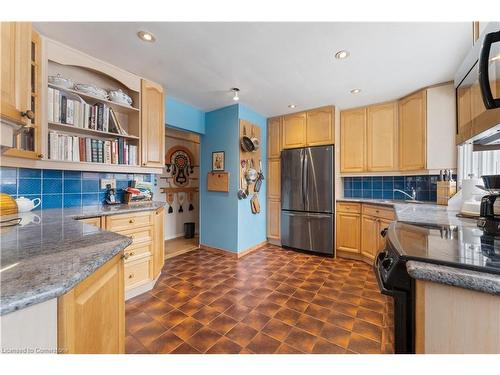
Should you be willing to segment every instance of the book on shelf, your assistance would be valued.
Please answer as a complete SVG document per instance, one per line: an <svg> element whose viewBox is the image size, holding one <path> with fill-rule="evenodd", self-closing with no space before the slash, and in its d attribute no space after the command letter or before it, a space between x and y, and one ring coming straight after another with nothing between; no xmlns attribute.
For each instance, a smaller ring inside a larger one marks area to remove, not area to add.
<svg viewBox="0 0 500 375"><path fill-rule="evenodd" d="M63 91L49 87L48 90L48 111L48 122L69 125L81 128L95 130L127 136L128 134L121 125L117 115L111 107L104 103L89 104L75 94L68 94Z"/></svg>
<svg viewBox="0 0 500 375"><path fill-rule="evenodd" d="M49 159L56 160L78 162L87 162L111 164L133 165L137 165L137 145L131 145L127 140L120 138L109 140L104 140L61 133L54 131L49 131L48 137L49 141Z"/></svg>

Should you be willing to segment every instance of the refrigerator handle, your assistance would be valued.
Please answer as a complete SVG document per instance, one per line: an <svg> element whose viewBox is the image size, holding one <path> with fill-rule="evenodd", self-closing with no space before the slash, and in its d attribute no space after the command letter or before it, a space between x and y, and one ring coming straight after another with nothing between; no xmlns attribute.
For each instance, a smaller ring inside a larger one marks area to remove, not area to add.
<svg viewBox="0 0 500 375"><path fill-rule="evenodd" d="M300 151L301 163L301 191L303 207L305 208L305 185L304 170L305 154L304 149L301 149Z"/></svg>
<svg viewBox="0 0 500 375"><path fill-rule="evenodd" d="M303 178L303 182L304 190L303 188L304 202L304 210L308 209L308 159L308 149L304 149L304 157Z"/></svg>

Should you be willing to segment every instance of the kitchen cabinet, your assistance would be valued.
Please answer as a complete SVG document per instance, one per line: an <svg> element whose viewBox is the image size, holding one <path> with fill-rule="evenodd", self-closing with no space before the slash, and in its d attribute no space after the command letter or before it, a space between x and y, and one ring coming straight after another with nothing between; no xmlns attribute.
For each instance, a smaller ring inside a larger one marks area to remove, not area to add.
<svg viewBox="0 0 500 375"><path fill-rule="evenodd" d="M74 354L111 354L124 353L125 331L124 269L124 264L121 253L119 253L69 292L58 298L58 348L61 353Z"/></svg>
<svg viewBox="0 0 500 375"><path fill-rule="evenodd" d="M267 237L270 242L275 244L279 244L280 238L280 224L281 208L281 204L280 200L274 199L268 199L268 203L267 210L268 213L267 218Z"/></svg>
<svg viewBox="0 0 500 375"><path fill-rule="evenodd" d="M381 104L368 107L367 112L366 133L367 149L367 171L390 171L397 170L398 164L398 111L396 102Z"/></svg>
<svg viewBox="0 0 500 375"><path fill-rule="evenodd" d="M281 191L281 163L280 159L269 159L268 162L268 181L267 194L269 199L273 199L278 200L280 199Z"/></svg>
<svg viewBox="0 0 500 375"><path fill-rule="evenodd" d="M471 90L470 86L465 88L459 88L457 91L457 101L458 127L458 131L456 139L457 145L462 143L471 137L472 127L471 104Z"/></svg>
<svg viewBox="0 0 500 375"><path fill-rule="evenodd" d="M327 107L319 108L307 111L306 116L306 145L310 146L329 145L334 144L334 128L333 123L334 107L328 105Z"/></svg>
<svg viewBox="0 0 500 375"><path fill-rule="evenodd" d="M31 46L31 23L27 22L0 22L1 42L1 54L2 58L1 75L1 117L23 125L29 124L29 119L21 114L31 109L30 104L30 94L31 90L30 86Z"/></svg>
<svg viewBox="0 0 500 375"><path fill-rule="evenodd" d="M399 169L403 171L414 170L421 170L426 169L426 157L427 153L426 146L427 139L426 104L426 90L422 90L404 98L399 101Z"/></svg>
<svg viewBox="0 0 500 375"><path fill-rule="evenodd" d="M164 263L165 256L164 251L164 221L165 211L163 207L154 212L153 216L154 224L154 229L153 252L153 275L159 275L163 267Z"/></svg>
<svg viewBox="0 0 500 375"><path fill-rule="evenodd" d="M283 116L282 135L282 145L283 149L295 148L304 147L306 144L306 113L304 112Z"/></svg>
<svg viewBox="0 0 500 375"><path fill-rule="evenodd" d="M341 141L341 172L362 172L366 170L366 160L365 156L366 152L366 108L350 110L341 112L341 127L340 131Z"/></svg>
<svg viewBox="0 0 500 375"><path fill-rule="evenodd" d="M282 148L281 145L282 138L281 140L282 117L276 117L268 120L268 140L267 138L268 144L268 156L267 154L268 159L280 158Z"/></svg>
<svg viewBox="0 0 500 375"><path fill-rule="evenodd" d="M361 254L370 259L374 259L378 249L379 225L379 219L375 217L362 215L361 224Z"/></svg>
<svg viewBox="0 0 500 375"><path fill-rule="evenodd" d="M337 212L336 219L337 230L336 235L336 242L337 250L343 251L351 253L360 253L360 215L356 213Z"/></svg>
<svg viewBox="0 0 500 375"><path fill-rule="evenodd" d="M388 227L391 222L395 219L394 212L391 208L384 207L371 204L362 204L354 202L337 202L336 229L336 248L340 257L346 257L361 260L371 264L379 250L385 246L385 239L380 234L382 230Z"/></svg>
<svg viewBox="0 0 500 375"><path fill-rule="evenodd" d="M0 116L5 120L26 126L16 137L16 146L6 151L3 155L8 156L35 159L39 159L43 157L41 153L41 43L40 35L32 29L30 22L1 22L1 48L2 64L1 75Z"/></svg>
<svg viewBox="0 0 500 375"><path fill-rule="evenodd" d="M141 80L141 143L142 165L149 167L164 167L164 160L165 127L164 112L164 92L161 85L145 80Z"/></svg>

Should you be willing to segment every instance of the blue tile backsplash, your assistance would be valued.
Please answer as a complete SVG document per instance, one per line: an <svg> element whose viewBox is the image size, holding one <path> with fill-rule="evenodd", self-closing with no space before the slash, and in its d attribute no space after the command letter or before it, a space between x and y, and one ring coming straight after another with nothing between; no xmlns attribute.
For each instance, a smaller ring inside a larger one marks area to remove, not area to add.
<svg viewBox="0 0 500 375"><path fill-rule="evenodd" d="M154 177L148 174L107 173L53 170L46 170L22 168L0 167L0 192L10 194L15 198L23 196L31 199L40 198L43 203L36 209L45 208L78 207L84 205L94 205L103 203L105 199L105 189L100 189L100 178L115 178L117 185L117 198L122 201L123 197L121 189L126 188L132 180L137 179L145 181L153 181Z"/></svg>
<svg viewBox="0 0 500 375"><path fill-rule="evenodd" d="M416 200L429 201L436 201L436 183L438 179L438 175L420 175L416 176L385 176L363 177L343 177L344 195L345 198L359 198L382 199L392 199L401 200L408 199L402 193L392 191L396 189L402 190L411 195L412 188L416 189L417 195Z"/></svg>

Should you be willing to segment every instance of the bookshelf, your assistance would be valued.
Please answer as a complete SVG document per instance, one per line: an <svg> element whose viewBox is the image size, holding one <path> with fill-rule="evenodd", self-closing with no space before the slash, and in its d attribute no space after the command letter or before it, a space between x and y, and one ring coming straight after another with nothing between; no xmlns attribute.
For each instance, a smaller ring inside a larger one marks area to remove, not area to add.
<svg viewBox="0 0 500 375"><path fill-rule="evenodd" d="M116 165L139 166L140 162L140 78L137 76L137 85L124 84L117 76L104 69L96 69L94 60L82 54L78 64L67 58L61 45L55 45L48 55L46 72L47 76L46 94L48 141L48 159L53 161L72 162L82 163L87 166ZM108 91L119 89L132 98L132 105L123 104L72 88L63 87L48 81L48 76L59 76L70 80L75 84L82 84L93 85Z"/></svg>

